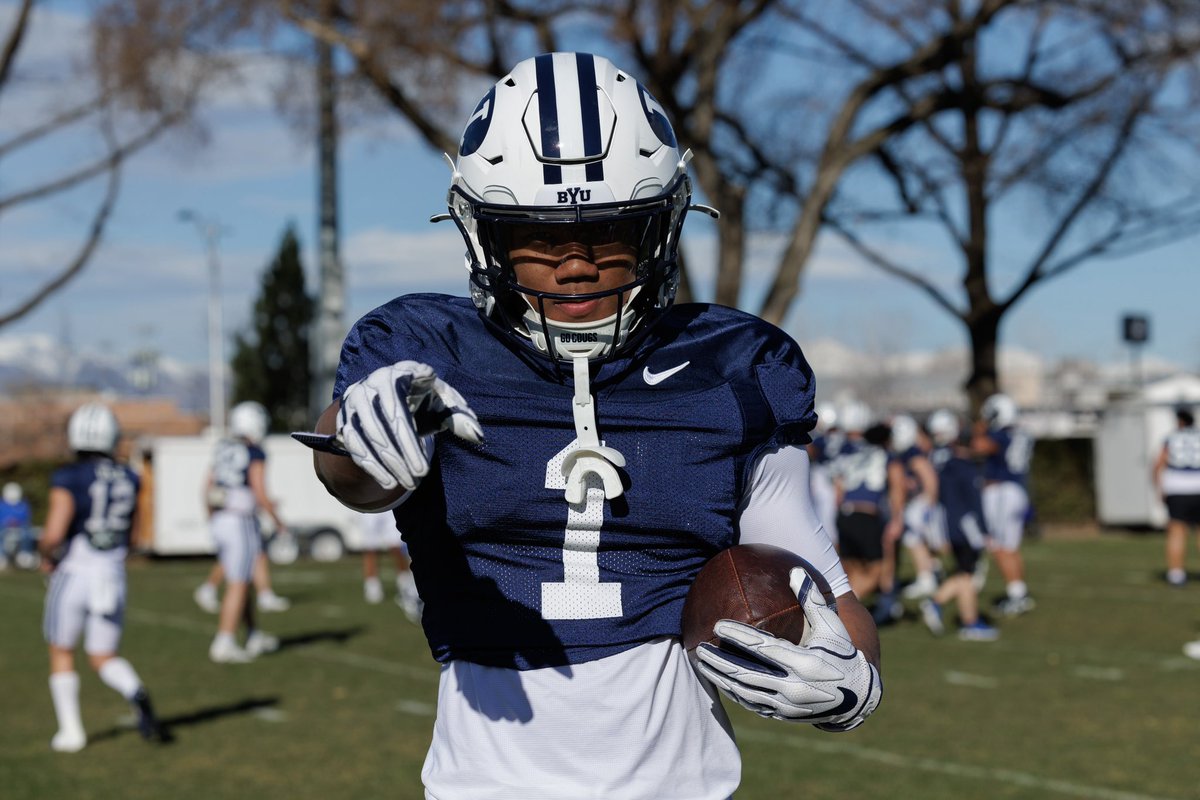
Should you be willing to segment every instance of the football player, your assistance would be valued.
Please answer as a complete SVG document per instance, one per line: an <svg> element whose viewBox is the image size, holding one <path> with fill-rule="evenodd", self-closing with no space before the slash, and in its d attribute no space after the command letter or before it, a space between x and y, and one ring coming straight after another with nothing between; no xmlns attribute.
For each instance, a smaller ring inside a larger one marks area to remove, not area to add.
<svg viewBox="0 0 1200 800"><path fill-rule="evenodd" d="M815 510L835 548L839 545L837 529L837 498L829 466L840 450L842 437L837 421L836 407L831 403L816 404L817 422L811 441L807 446L811 464L810 473L810 489Z"/></svg>
<svg viewBox="0 0 1200 800"><path fill-rule="evenodd" d="M1177 428L1165 440L1153 467L1152 480L1168 510L1168 522L1166 538L1166 580L1171 586L1182 587L1187 583L1187 573L1185 567L1186 541L1189 528L1200 525L1200 429L1196 429L1194 416L1190 408L1181 405L1175 409Z"/></svg>
<svg viewBox="0 0 1200 800"><path fill-rule="evenodd" d="M740 781L740 756L716 690L762 715L842 732L861 724L881 700L878 639L869 615L856 599L811 506L806 446L813 423L814 378L798 346L783 332L753 316L713 305L672 305L678 278L679 233L692 199L687 163L661 105L633 76L588 53L552 53L521 62L482 97L462 134L448 197L449 213L466 240L471 299L427 294L398 297L361 318L345 340L332 403L318 421L316 473L335 496L361 511L395 510L425 607L422 622L434 658L443 665L432 742L421 774L428 797L728 799ZM790 548L812 562L834 588L838 602L827 604L802 569L790 576L809 623L799 645L726 619L714 628L728 647L757 657L745 660L702 643L694 671L680 641L681 610L690 582L709 557L738 542L769 542Z"/></svg>
<svg viewBox="0 0 1200 800"><path fill-rule="evenodd" d="M260 445L267 432L270 417L259 403L248 401L235 405L229 416L229 437L218 442L206 482L206 495L210 512L210 528L226 583L226 589L220 604L217 633L209 648L210 659L219 663L245 663L264 653L277 650L278 638L257 629L252 584L253 571L262 549L257 513L260 509L270 516L279 534L286 535L287 530L266 490L265 471L265 453ZM236 638L240 624L244 621L247 633L244 647L239 645Z"/></svg>
<svg viewBox="0 0 1200 800"><path fill-rule="evenodd" d="M984 484L982 495L984 518L994 560L1005 582L1005 595L996 602L996 610L1008 616L1016 616L1035 609L1035 602L1028 590L1023 559L1020 551L1026 520L1030 510L1027 481L1033 446L1033 439L1017 425L1018 411L1016 403L1006 394L999 393L989 396L982 404L972 440L972 448L976 456L984 459Z"/></svg>
<svg viewBox="0 0 1200 800"><path fill-rule="evenodd" d="M139 479L132 469L112 458L120 435L117 420L108 407L91 402L78 408L68 420L68 442L77 459L52 473L47 518L39 545L43 570L50 574L44 616L44 634L49 650L50 671L49 684L59 729L51 740L51 749L60 752L78 752L88 743L79 706L80 681L74 665L76 646L82 636L90 664L102 681L131 703L137 715L139 732L147 740L164 743L172 739L170 732L155 716L148 693L133 666L118 654L126 602L125 562L137 507Z"/></svg>
<svg viewBox="0 0 1200 800"><path fill-rule="evenodd" d="M934 569L934 553L939 551L935 541L937 526L932 523L938 500L938 481L936 472L928 456L929 441L914 419L905 413L892 417L890 445L893 454L903 470L906 501L903 514L904 528L901 540L912 557L916 576L914 581L905 588L904 596L909 599L925 598L936 589L937 585Z"/></svg>
<svg viewBox="0 0 1200 800"><path fill-rule="evenodd" d="M29 569L36 567L37 561L35 542L32 529L32 517L29 502L24 498L22 488L18 483L9 481L5 484L0 494L0 570L7 568L10 552L18 568Z"/></svg>
<svg viewBox="0 0 1200 800"><path fill-rule="evenodd" d="M999 635L998 631L979 615L978 590L974 578L981 553L987 548L982 518L981 477L970 447L970 435L960 436L956 417L952 423L945 418L931 421L931 426L939 437L952 432L956 435L945 445L943 456L938 459L939 501L937 516L947 539L954 562L954 572L929 596L920 601L920 610L925 624L936 637L945 633L941 607L952 600L956 603L961 624L957 636L964 641L983 642L995 641Z"/></svg>
<svg viewBox="0 0 1200 800"><path fill-rule="evenodd" d="M360 519L362 538L362 558L364 599L371 604L381 603L384 598L384 591L379 575L379 553L384 550L390 553L396 569L395 581L397 593L395 601L413 623L420 623L422 604L409 565L408 555L393 514L383 512L362 515Z"/></svg>
<svg viewBox="0 0 1200 800"><path fill-rule="evenodd" d="M871 411L865 404L855 401L848 404L838 413L845 437L838 456L831 462L839 509L838 526L841 558L855 596L862 597L878 592L873 619L878 625L893 620L893 615L904 611L894 596L893 570L885 572L885 542L897 543L903 530L903 507L904 499L903 470L886 448L888 435L886 426L872 425Z"/></svg>

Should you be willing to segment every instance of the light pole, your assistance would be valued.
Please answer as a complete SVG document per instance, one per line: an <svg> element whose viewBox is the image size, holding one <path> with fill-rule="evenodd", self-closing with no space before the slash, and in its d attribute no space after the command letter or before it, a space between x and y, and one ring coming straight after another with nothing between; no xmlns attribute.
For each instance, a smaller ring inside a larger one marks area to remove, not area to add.
<svg viewBox="0 0 1200 800"><path fill-rule="evenodd" d="M208 261L209 284L208 299L209 396L210 426L218 437L224 433L225 415L224 364L222 329L222 310L220 292L220 268L218 252L218 243L223 230L218 221L212 218L207 218L190 209L181 209L177 215L180 221L193 223L205 242Z"/></svg>

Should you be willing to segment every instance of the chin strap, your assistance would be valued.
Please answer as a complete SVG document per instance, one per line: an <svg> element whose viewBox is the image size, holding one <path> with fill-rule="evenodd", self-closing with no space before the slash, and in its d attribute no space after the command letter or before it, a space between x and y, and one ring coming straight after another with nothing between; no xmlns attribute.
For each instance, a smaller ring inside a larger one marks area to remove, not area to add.
<svg viewBox="0 0 1200 800"><path fill-rule="evenodd" d="M623 485L617 468L625 465L625 458L617 449L604 446L598 437L594 402L590 392L589 360L585 355L573 358L575 390L572 405L577 447L564 458L562 469L566 480L565 496L569 504L582 503L586 495L585 477L589 473L597 475L602 482L606 500L611 500L623 494Z"/></svg>

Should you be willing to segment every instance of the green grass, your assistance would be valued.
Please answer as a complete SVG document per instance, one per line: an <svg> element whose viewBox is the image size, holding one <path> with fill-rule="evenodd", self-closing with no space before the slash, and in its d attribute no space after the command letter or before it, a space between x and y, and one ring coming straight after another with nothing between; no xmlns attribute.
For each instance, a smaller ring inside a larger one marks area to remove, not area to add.
<svg viewBox="0 0 1200 800"><path fill-rule="evenodd" d="M1031 615L1001 622L1003 637L994 645L932 639L913 617L882 631L886 693L878 714L858 731L836 736L733 712L746 764L739 800L784 798L1097 798L1131 800L1195 798L1200 790L1200 663L1182 657L1181 642L1200 636L1200 586L1173 591L1160 582L1161 537L1111 534L1085 539L1057 539L1052 532L1026 549L1030 580L1041 606ZM275 570L277 588L296 602L291 612L264 616L264 626L291 642L282 652L245 667L209 664L205 653L216 620L195 608L189 595L210 564L200 561L130 563L130 613L122 650L148 683L162 716L173 720L178 742L163 749L144 744L131 729L127 705L81 665L83 714L92 741L79 755L56 755L47 748L54 726L40 626L42 578L25 572L0 574L0 677L0 796L7 798L288 798L422 798L419 773L432 725L436 670L422 637L394 605L364 605L355 559L332 565L300 564ZM985 597L999 590L994 572Z"/></svg>

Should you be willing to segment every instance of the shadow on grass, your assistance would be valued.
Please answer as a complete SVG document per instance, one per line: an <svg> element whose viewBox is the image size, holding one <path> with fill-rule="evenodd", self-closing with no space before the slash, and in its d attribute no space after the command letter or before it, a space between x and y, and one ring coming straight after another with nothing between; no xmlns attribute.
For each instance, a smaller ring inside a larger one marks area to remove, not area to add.
<svg viewBox="0 0 1200 800"><path fill-rule="evenodd" d="M367 630L367 626L356 626L347 628L337 629L320 630L280 637L279 650L282 651L291 648L300 647L325 641L329 641L342 644Z"/></svg>
<svg viewBox="0 0 1200 800"><path fill-rule="evenodd" d="M160 722L169 729L175 730L209 722L233 715L249 713L265 708L270 708L279 704L280 699L278 696L249 698L227 704L202 708L192 712L159 718ZM118 737L127 734L137 734L136 726L117 726L88 735L89 744Z"/></svg>

